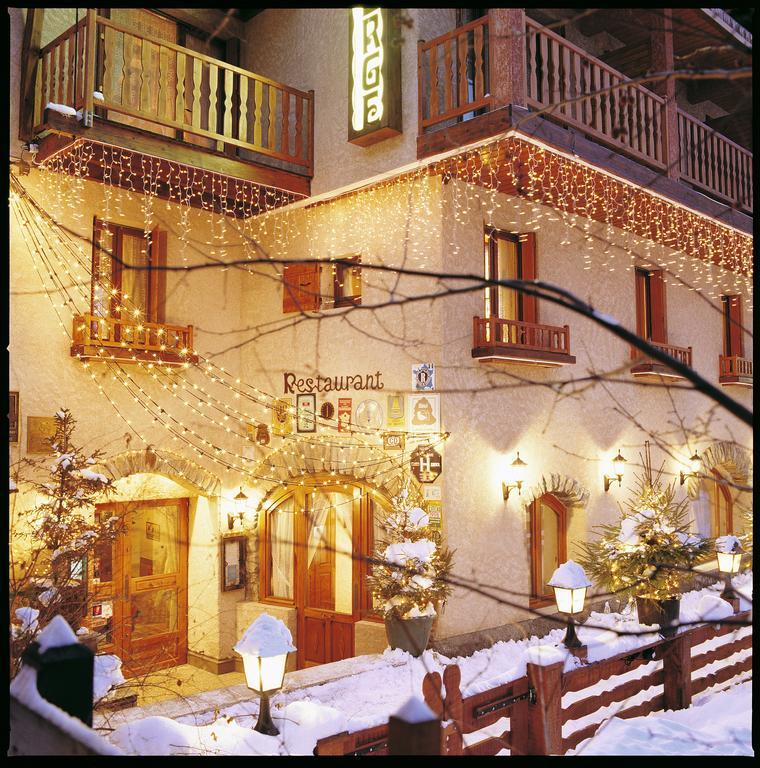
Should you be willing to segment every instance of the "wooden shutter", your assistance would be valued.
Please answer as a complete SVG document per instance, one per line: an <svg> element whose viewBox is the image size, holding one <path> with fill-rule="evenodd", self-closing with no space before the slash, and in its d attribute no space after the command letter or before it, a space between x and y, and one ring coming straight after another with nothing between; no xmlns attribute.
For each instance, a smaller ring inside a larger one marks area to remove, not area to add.
<svg viewBox="0 0 760 768"><path fill-rule="evenodd" d="M666 300L664 276L663 270L650 272L649 279L649 300L650 304L649 309L651 313L651 340L656 342L667 343L667 323Z"/></svg>
<svg viewBox="0 0 760 768"><path fill-rule="evenodd" d="M95 288L98 278L100 267L100 259L102 254L101 247L102 230L103 224L97 217L93 217L92 255L91 284L91 294L90 313L95 315Z"/></svg>
<svg viewBox="0 0 760 768"><path fill-rule="evenodd" d="M535 233L520 234L519 242L520 278L523 280L533 280L537 279L537 273ZM533 323L538 323L537 298L523 293L521 295L521 302L522 310L520 319L524 322Z"/></svg>
<svg viewBox="0 0 760 768"><path fill-rule="evenodd" d="M283 268L283 313L302 311L317 311L320 307L320 284L321 264L288 264Z"/></svg>
<svg viewBox="0 0 760 768"><path fill-rule="evenodd" d="M167 252L167 232L157 227L151 233L151 242L149 258L148 291L148 322L165 323L166 276Z"/></svg>
<svg viewBox="0 0 760 768"><path fill-rule="evenodd" d="M744 357L742 323L742 300L740 295L722 297L725 304L724 319L724 355Z"/></svg>
<svg viewBox="0 0 760 768"><path fill-rule="evenodd" d="M635 288L636 310L636 334L643 338L647 339L647 285L648 275L645 270L635 269Z"/></svg>

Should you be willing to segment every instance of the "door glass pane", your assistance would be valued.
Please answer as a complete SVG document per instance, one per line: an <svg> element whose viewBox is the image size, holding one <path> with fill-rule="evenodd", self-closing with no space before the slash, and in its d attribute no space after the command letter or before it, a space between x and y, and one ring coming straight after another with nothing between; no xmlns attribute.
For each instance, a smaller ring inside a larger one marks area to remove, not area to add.
<svg viewBox="0 0 760 768"><path fill-rule="evenodd" d="M308 514L307 537L307 606L346 613L352 613L352 592L353 588L352 569L352 529L353 495L336 492L316 492L311 495L311 501Z"/></svg>
<svg viewBox="0 0 760 768"><path fill-rule="evenodd" d="M517 243L499 237L496 241L497 249L497 274L495 278L499 280L508 280L518 279L518 261ZM518 294L513 288L498 287L498 310L500 318L516 320L520 319L518 312Z"/></svg>
<svg viewBox="0 0 760 768"><path fill-rule="evenodd" d="M132 306L141 310L143 320L148 309L147 304L148 293L147 289L148 277L148 271L144 268L148 266L147 242L144 237L140 237L124 232L122 240L122 255L123 265L121 275L121 287L122 295ZM132 269L128 267L141 267L138 269Z"/></svg>
<svg viewBox="0 0 760 768"><path fill-rule="evenodd" d="M287 599L293 599L294 565L293 551L294 537L294 500L292 496L269 514L270 557L269 566L271 596Z"/></svg>
<svg viewBox="0 0 760 768"><path fill-rule="evenodd" d="M134 578L176 573L179 569L178 514L179 510L175 504L170 506L141 507L134 514L134 518L130 528L131 543L130 576Z"/></svg>
<svg viewBox="0 0 760 768"><path fill-rule="evenodd" d="M559 542L558 531L558 520L557 515L551 507L541 501L540 505L542 540L541 569L541 576L538 587L538 593L553 594L552 588L547 586L546 582L550 580L554 570L559 566L559 559L558 546Z"/></svg>
<svg viewBox="0 0 760 768"><path fill-rule="evenodd" d="M111 289L113 286L113 265L112 256L114 245L114 238L106 223L103 228L96 232L97 244L95 270L93 277L92 312L95 316L107 318L110 314Z"/></svg>
<svg viewBox="0 0 760 768"><path fill-rule="evenodd" d="M140 594L132 594L131 599L132 631L131 636L133 640L146 638L165 633L176 632L178 628L177 621L178 614L177 607L177 593L176 588L153 590Z"/></svg>

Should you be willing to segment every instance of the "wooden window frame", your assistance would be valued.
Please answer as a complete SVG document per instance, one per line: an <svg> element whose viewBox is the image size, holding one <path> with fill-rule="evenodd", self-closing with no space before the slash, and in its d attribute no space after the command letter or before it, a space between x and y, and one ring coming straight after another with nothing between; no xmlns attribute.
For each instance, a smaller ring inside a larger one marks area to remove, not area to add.
<svg viewBox="0 0 760 768"><path fill-rule="evenodd" d="M723 295L721 298L723 305L723 354L727 357L744 357L744 348L742 314L742 295Z"/></svg>
<svg viewBox="0 0 760 768"><path fill-rule="evenodd" d="M333 290L333 307L336 308L361 305L362 299L361 266L361 256L342 257L341 261L351 262L354 266L350 266L346 264L334 264ZM358 273L359 287L359 295L347 296L343 295L343 291L345 283L345 275L348 270Z"/></svg>
<svg viewBox="0 0 760 768"><path fill-rule="evenodd" d="M725 503L726 513L726 529L725 533L721 533L720 528L720 517L718 504L712 504L711 513L712 532L713 536L726 535L733 535L734 530L733 519L733 499L725 477L715 469L711 469L711 481L715 485L714 497L717 502L720 495Z"/></svg>
<svg viewBox="0 0 760 768"><path fill-rule="evenodd" d="M515 244L517 257L517 279L524 280L532 280L537 279L537 254L535 233L511 233L492 227L485 227L485 238L486 279L499 280L498 257L498 240L505 240ZM538 305L536 296L530 296L517 290L517 317L512 319L522 322L538 324ZM492 285L487 288L488 294L489 311L486 316L493 317L501 317L498 296L499 286Z"/></svg>
<svg viewBox="0 0 760 768"><path fill-rule="evenodd" d="M636 323L636 334L645 340L667 344L667 309L664 276L663 270L652 270L636 267L635 272Z"/></svg>
<svg viewBox="0 0 760 768"><path fill-rule="evenodd" d="M297 262L299 263L284 264L282 274L283 299L282 310L283 314L290 314L296 312L315 312L321 310L323 304L321 292L321 273L322 265L318 262ZM304 286L310 286L310 290L304 290Z"/></svg>
<svg viewBox="0 0 760 768"><path fill-rule="evenodd" d="M90 310L94 315L95 291L98 259L102 256L112 259L112 285L121 294L122 290L123 258L123 238L125 234L145 240L147 249L146 306L141 308L144 313L144 321L162 324L165 320L166 269L167 232L159 227L152 230L149 243L146 239L144 230L126 225L100 219L96 215L93 219L91 299ZM101 246L101 233L106 226L113 237L113 250L111 254ZM109 304L109 316L117 318L121 317L119 309L120 299L112 295Z"/></svg>
<svg viewBox="0 0 760 768"><path fill-rule="evenodd" d="M542 539L541 517L539 513L539 503L544 502L557 514L558 524L558 557L560 564L567 561L567 508L557 497L549 492L533 500L529 508L530 542L530 586L529 607L533 608L544 607L554 604L554 598L543 593L543 589L539 591L540 569L539 565L543 555L541 543Z"/></svg>

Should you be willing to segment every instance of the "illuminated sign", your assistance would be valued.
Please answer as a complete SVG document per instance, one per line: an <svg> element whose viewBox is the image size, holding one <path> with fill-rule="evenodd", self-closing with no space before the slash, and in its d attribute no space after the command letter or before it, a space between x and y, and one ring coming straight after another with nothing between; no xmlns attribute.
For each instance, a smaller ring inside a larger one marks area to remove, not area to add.
<svg viewBox="0 0 760 768"><path fill-rule="evenodd" d="M352 8L350 19L349 115L348 140L361 146L368 146L386 138L397 135L401 132L401 93L400 82L401 64L398 34L392 39L391 34L396 26L396 15L393 9L375 8Z"/></svg>

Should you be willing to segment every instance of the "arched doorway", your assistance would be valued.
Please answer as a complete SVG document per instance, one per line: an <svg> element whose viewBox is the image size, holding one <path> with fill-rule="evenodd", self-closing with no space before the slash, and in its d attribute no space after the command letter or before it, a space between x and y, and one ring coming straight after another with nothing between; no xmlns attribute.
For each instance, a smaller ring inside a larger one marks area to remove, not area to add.
<svg viewBox="0 0 760 768"><path fill-rule="evenodd" d="M372 554L378 534L378 520L387 501L376 491L357 480L331 477L312 477L307 485L284 489L267 500L259 514L260 538L260 602L295 607L297 614L297 667L301 668L348 658L354 655L354 624L361 619L373 617L371 598L366 587L366 578L371 569L364 556Z"/></svg>
<svg viewBox="0 0 760 768"><path fill-rule="evenodd" d="M530 603L531 607L538 607L553 603L553 590L547 584L556 568L567 559L567 507L552 493L544 493L532 501L529 507L531 584Z"/></svg>

